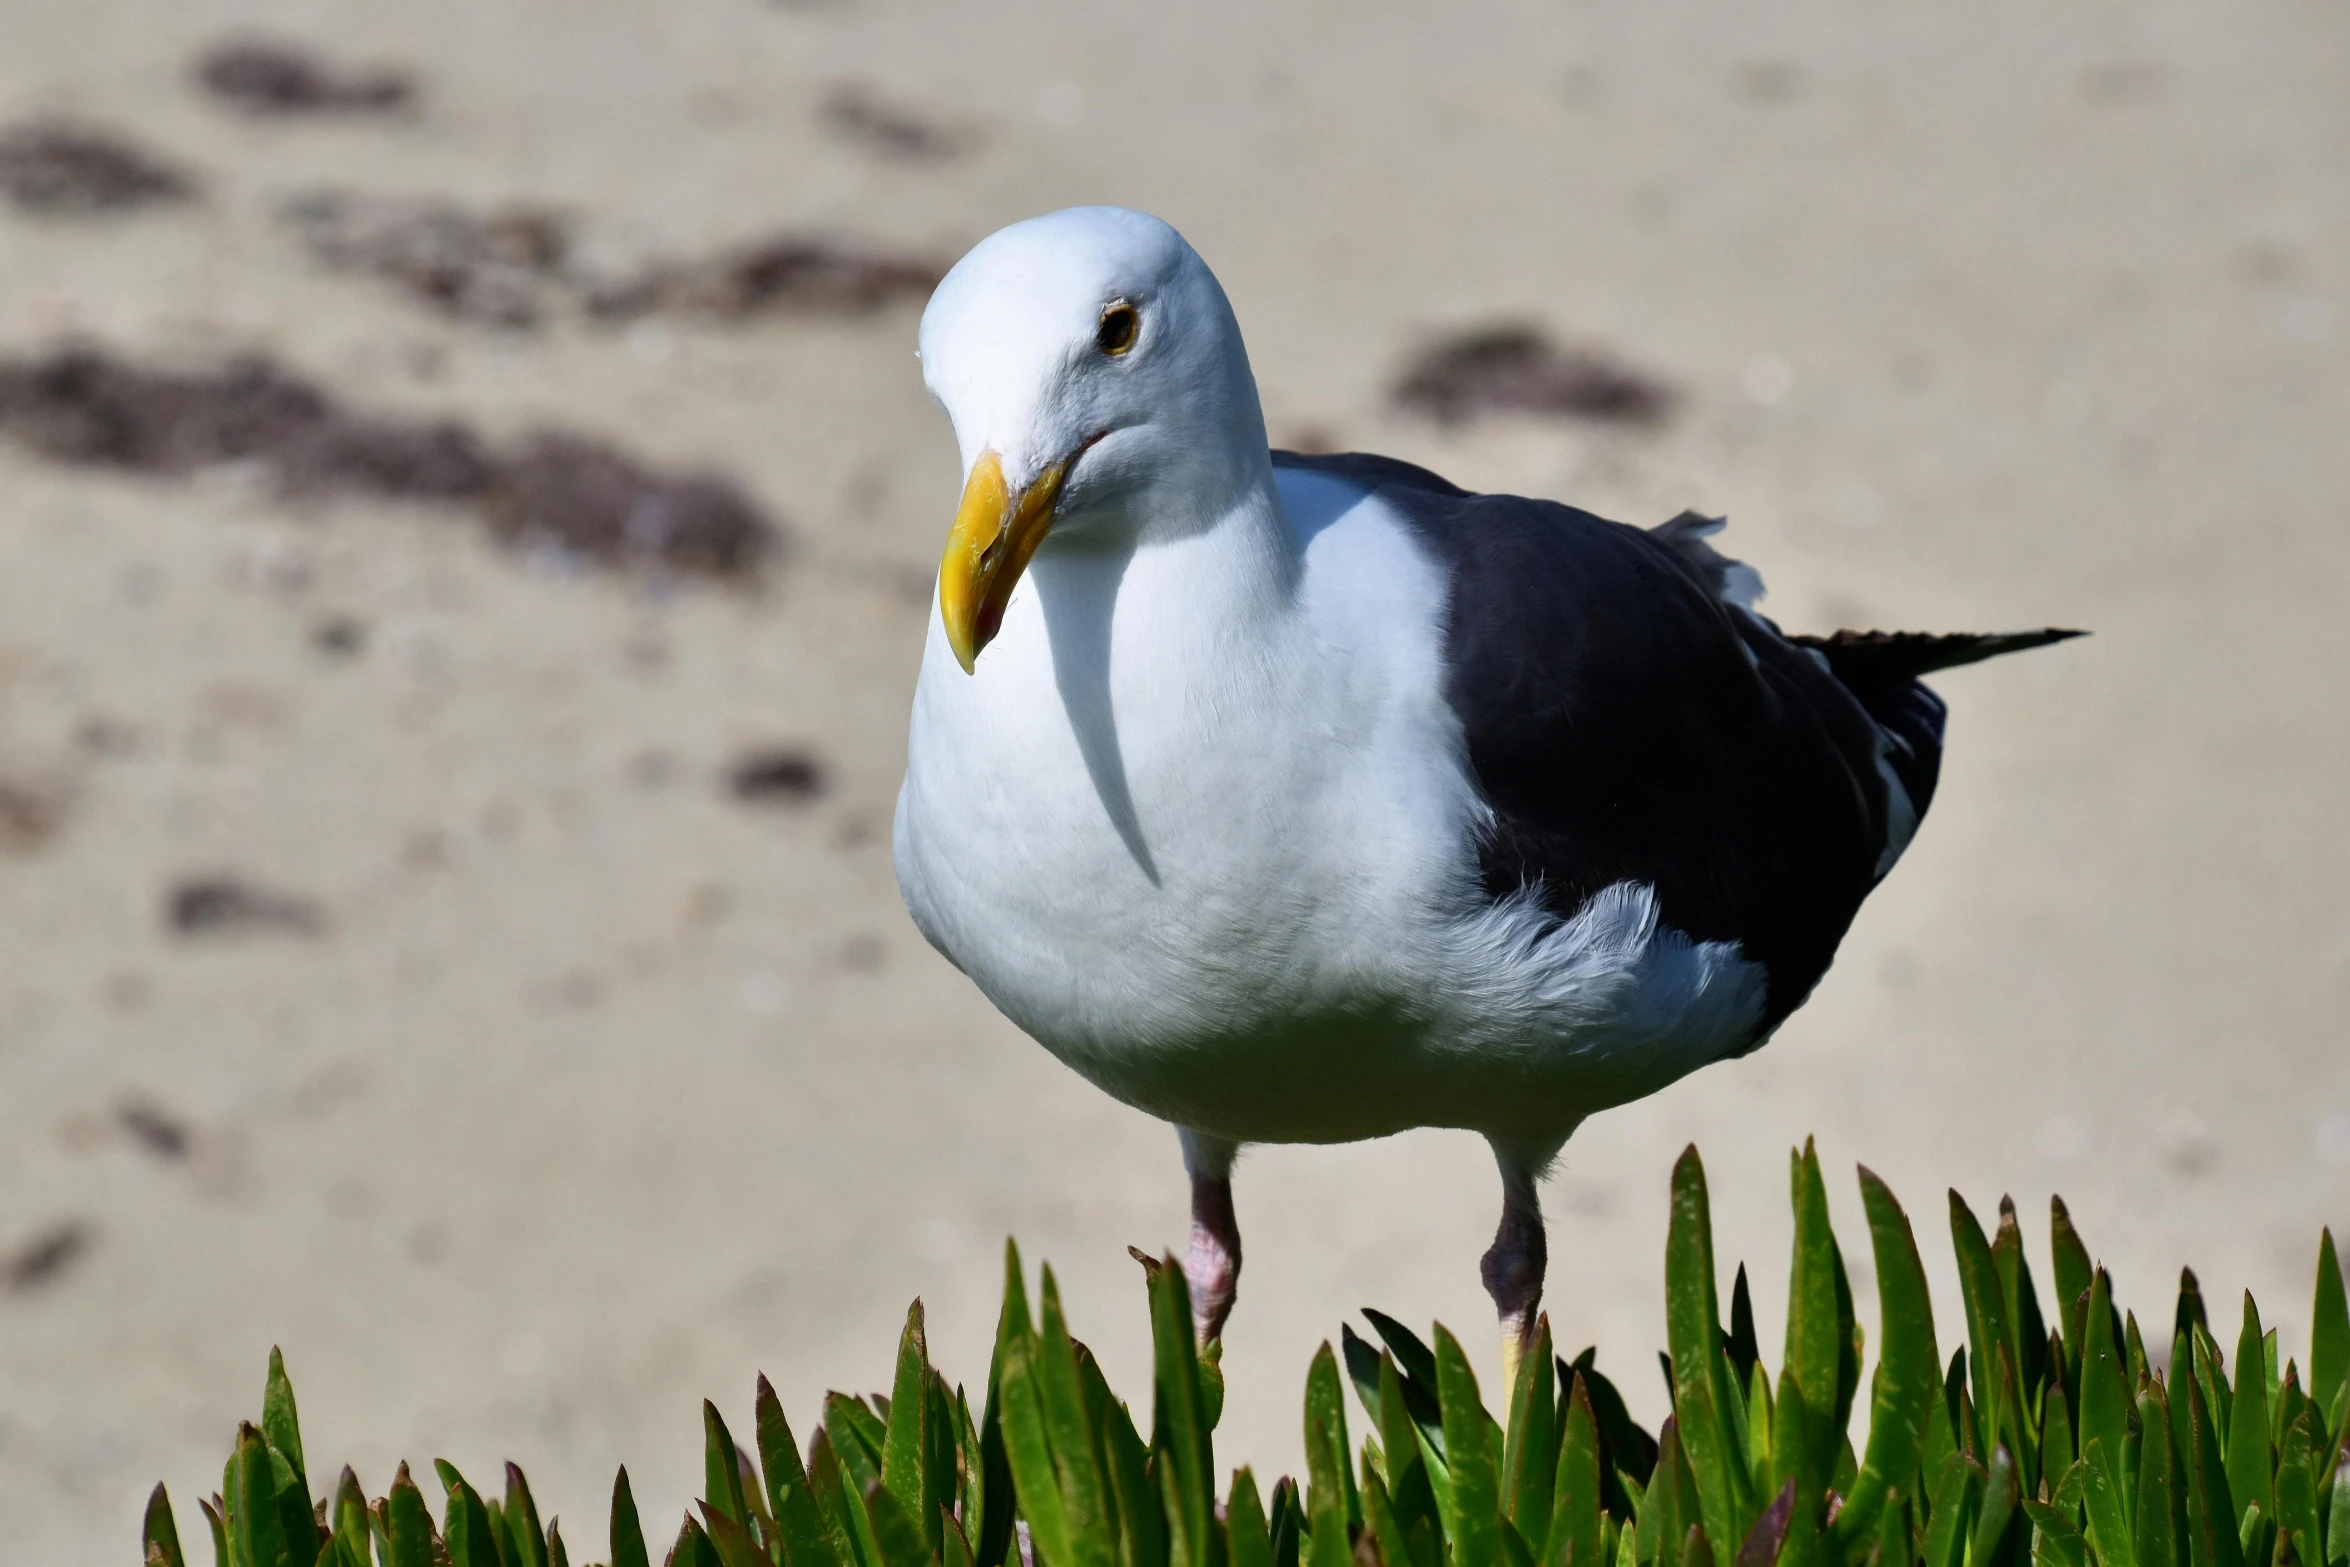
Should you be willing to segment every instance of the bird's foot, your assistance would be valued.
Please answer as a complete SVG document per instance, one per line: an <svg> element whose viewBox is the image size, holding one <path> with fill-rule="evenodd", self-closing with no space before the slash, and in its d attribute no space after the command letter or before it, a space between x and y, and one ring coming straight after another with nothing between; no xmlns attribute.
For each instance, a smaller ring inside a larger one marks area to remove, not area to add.
<svg viewBox="0 0 2350 1567"><path fill-rule="evenodd" d="M1522 1356L1533 1339L1546 1268L1547 1250L1543 1225L1529 1188L1525 1195L1511 1192L1493 1243L1481 1260L1481 1277L1496 1308L1502 1336L1503 1398L1505 1409L1513 1401Z"/></svg>
<svg viewBox="0 0 2350 1567"><path fill-rule="evenodd" d="M1195 1179L1193 1185L1193 1218L1190 1249L1184 1267L1198 1342L1203 1346L1218 1339L1235 1301L1241 1261L1240 1241L1228 1179Z"/></svg>

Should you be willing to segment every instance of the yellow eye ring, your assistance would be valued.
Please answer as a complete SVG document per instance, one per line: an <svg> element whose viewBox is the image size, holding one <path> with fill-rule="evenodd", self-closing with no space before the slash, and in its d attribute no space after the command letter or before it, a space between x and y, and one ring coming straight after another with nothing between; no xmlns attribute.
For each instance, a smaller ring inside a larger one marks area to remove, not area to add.
<svg viewBox="0 0 2350 1567"><path fill-rule="evenodd" d="M1103 354L1114 357L1124 355L1133 347L1139 336L1140 318L1138 309L1128 301L1121 299L1108 303L1102 311L1096 335L1096 345Z"/></svg>

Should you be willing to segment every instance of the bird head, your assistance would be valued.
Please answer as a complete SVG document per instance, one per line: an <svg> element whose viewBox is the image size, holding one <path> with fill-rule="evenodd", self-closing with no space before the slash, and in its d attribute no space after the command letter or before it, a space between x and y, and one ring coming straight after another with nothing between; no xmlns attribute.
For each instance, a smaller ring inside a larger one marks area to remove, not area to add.
<svg viewBox="0 0 2350 1567"><path fill-rule="evenodd" d="M918 340L925 381L953 422L964 470L962 497L941 564L938 606L951 649L967 673L998 630L1015 586L1039 548L1108 548L1179 535L1212 524L1268 463L1261 411L1236 320L1214 275L1172 226L1145 214L1111 206L1068 209L1003 229L973 248L944 278L925 310Z"/></svg>

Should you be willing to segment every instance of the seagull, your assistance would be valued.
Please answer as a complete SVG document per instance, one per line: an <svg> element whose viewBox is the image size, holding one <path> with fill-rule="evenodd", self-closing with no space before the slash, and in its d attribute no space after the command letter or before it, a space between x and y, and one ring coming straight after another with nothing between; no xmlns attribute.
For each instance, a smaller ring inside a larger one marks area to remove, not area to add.
<svg viewBox="0 0 2350 1567"><path fill-rule="evenodd" d="M1760 578L1709 543L1722 522L1689 513L1644 530L1545 500L1470 492L1401 460L1272 451L1238 321L1209 266L1166 222L1098 205L1029 219L985 238L938 285L919 326L922 374L952 422L964 475L918 677L892 847L904 901L924 936L1025 1033L1113 1097L1174 1125L1191 1185L1192 1236L1184 1270L1202 1344L1221 1335L1242 1263L1230 1174L1244 1144L1348 1142L1429 1126L1482 1133L1501 1173L1502 1216L1480 1272L1501 1321L1506 1375L1532 1334L1547 1256L1536 1185L1582 1120L1761 1046L1818 984L1859 906L1908 845L1935 789L1946 709L1918 676L2078 633L1788 635L1756 611Z"/></svg>

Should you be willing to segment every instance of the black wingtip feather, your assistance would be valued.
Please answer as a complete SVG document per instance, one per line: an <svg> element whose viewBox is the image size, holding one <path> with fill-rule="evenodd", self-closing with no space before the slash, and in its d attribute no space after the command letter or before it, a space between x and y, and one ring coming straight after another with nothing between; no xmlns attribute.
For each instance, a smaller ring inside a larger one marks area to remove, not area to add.
<svg viewBox="0 0 2350 1567"><path fill-rule="evenodd" d="M1837 677L1848 685L1911 681L1927 674L2088 635L2086 631L2069 628L2044 628L2036 630L1994 634L1898 632L1841 630L1825 637L1798 635L1790 640L1821 653Z"/></svg>

